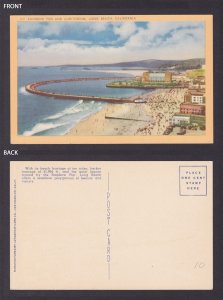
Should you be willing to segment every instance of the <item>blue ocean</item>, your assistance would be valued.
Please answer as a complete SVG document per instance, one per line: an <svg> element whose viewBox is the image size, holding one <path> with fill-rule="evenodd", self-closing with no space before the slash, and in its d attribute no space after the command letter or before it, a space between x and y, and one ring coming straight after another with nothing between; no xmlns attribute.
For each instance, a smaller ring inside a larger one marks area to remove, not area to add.
<svg viewBox="0 0 223 300"><path fill-rule="evenodd" d="M116 69L114 74L105 70L87 70L83 68L64 66L56 67L18 67L18 134L28 136L34 135L43 136L56 136L65 134L79 122L103 108L107 104L102 102L86 101L81 100L81 96L86 95L116 97L127 97L144 93L146 91L137 89L106 88L106 84L109 80L86 81L76 82L68 82L44 85L39 89L46 91L57 93L72 94L80 95L79 101L73 100L66 100L50 98L29 93L25 91L25 86L30 83L47 80L62 79L77 77L113 77L117 76L121 77L132 76L130 70L127 74L120 73Z"/></svg>

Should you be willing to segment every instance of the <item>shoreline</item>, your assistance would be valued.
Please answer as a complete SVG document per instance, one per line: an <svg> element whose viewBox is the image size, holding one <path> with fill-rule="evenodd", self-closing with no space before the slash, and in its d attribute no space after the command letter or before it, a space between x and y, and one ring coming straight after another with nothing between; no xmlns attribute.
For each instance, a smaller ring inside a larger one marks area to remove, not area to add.
<svg viewBox="0 0 223 300"><path fill-rule="evenodd" d="M183 102L185 89L181 89L174 88L172 89L157 89L157 90L129 97L132 100L138 99L146 100L146 103L107 104L104 108L82 120L72 128L64 135L71 136L119 136L126 135L124 136L145 135L149 135L153 136L158 135L162 135L169 124L169 120L173 115L175 113L179 112L179 105Z"/></svg>

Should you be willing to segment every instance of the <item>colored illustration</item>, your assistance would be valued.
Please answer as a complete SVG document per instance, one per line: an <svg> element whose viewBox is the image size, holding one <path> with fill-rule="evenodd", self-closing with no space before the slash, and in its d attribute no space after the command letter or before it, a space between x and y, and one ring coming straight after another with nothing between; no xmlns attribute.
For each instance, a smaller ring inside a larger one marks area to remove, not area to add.
<svg viewBox="0 0 223 300"><path fill-rule="evenodd" d="M206 105L207 99L206 92L205 21L139 21L93 21L67 22L53 20L53 22L21 22L17 22L18 86L18 109L17 132L18 136L148 136L204 136L206 132Z"/></svg>

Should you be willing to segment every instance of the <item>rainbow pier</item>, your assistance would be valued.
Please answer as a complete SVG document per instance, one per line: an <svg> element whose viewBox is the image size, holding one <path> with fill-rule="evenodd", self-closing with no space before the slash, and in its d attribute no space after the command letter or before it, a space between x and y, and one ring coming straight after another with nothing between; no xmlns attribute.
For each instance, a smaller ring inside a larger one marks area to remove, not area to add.
<svg viewBox="0 0 223 300"><path fill-rule="evenodd" d="M55 83L67 82L71 82L99 80L108 80L127 79L123 77L114 77L116 78L108 77L102 77L104 78L96 77L88 77L86 78L73 78L57 80L50 80L32 83L25 86L26 91L30 93L35 94L42 96L49 97L57 99L73 100L77 100L90 101L92 100L100 102L105 102L118 104L127 103L143 103L146 101L139 101L133 100L126 98L119 98L107 97L97 96L79 95L75 95L55 93L43 91L39 89L40 86Z"/></svg>

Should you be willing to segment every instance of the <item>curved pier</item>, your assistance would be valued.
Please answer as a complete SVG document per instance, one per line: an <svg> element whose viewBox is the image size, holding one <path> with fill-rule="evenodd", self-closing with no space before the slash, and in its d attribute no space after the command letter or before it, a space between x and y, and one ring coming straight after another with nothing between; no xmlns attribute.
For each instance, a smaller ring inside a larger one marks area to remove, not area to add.
<svg viewBox="0 0 223 300"><path fill-rule="evenodd" d="M122 77L114 77L116 78L108 77L104 77L102 78L98 77L94 77L90 78L89 77L85 78L74 78L58 80L51 80L38 82L29 84L25 86L26 91L30 93L35 94L42 96L51 97L61 99L73 100L77 100L81 99L86 101L95 100L93 101L107 102L119 104L122 103L140 103L127 98L122 98L104 97L98 96L74 95L55 93L42 91L37 88L41 86L53 83L70 82L84 81L101 80L108 80L125 79L127 78Z"/></svg>

